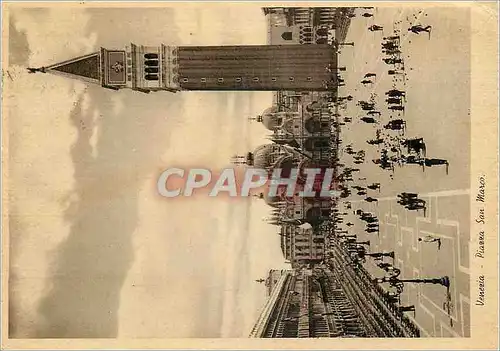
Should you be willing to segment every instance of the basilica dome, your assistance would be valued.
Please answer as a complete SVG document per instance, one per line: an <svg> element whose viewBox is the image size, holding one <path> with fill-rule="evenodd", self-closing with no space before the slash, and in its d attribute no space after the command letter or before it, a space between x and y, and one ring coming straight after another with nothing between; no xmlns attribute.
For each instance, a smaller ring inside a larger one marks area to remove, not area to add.
<svg viewBox="0 0 500 351"><path fill-rule="evenodd" d="M261 120L263 125L268 129L270 130L274 130L280 126L281 126L282 122L282 117L281 117L277 115L278 109L276 106L272 106L263 111L263 112L261 116Z"/></svg>
<svg viewBox="0 0 500 351"><path fill-rule="evenodd" d="M254 150L253 155L253 167L257 168L266 169L274 165L275 160L274 158L275 148L280 146L270 144L266 144L258 147Z"/></svg>

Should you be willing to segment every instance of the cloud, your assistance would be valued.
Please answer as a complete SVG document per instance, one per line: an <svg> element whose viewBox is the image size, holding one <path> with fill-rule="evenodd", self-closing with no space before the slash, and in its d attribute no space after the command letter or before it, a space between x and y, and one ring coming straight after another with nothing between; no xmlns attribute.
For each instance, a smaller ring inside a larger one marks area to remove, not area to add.
<svg viewBox="0 0 500 351"><path fill-rule="evenodd" d="M5 98L8 108L9 154L9 209L10 267L11 277L9 286L10 292L11 327L10 336L29 337L34 333L36 302L44 292L49 258L54 248L68 236L69 228L62 215L68 194L73 186L73 168L67 151L76 138L76 134L67 117L83 88L77 84L65 84L56 79L27 74L24 68L12 66L10 70L14 79L6 85Z"/></svg>
<svg viewBox="0 0 500 351"><path fill-rule="evenodd" d="M20 31L25 31L31 52L30 59L30 64L34 66L41 66L51 62L56 62L70 58L74 56L88 53L94 51L97 37L95 33L87 33L87 25L91 17L82 10L74 8L55 7L44 9L30 9L14 8L13 11L15 18L15 27Z"/></svg>
<svg viewBox="0 0 500 351"><path fill-rule="evenodd" d="M213 4L201 7L195 4L187 4L175 12L175 23L178 29L178 34L179 40L182 45L236 45L244 43L247 45L253 45L266 44L266 32L265 19L260 8L255 6L249 6L242 4L235 6L230 6L218 4Z"/></svg>
<svg viewBox="0 0 500 351"><path fill-rule="evenodd" d="M100 111L96 108L95 108L92 113L92 117L91 122L93 126L92 133L89 139L89 143L92 151L91 152L93 158L97 157L97 146L99 138L100 129L99 124L100 126Z"/></svg>
<svg viewBox="0 0 500 351"><path fill-rule="evenodd" d="M124 101L122 97L118 95L114 95L112 98L113 106L113 112L115 115L119 115L123 110L125 106L124 103Z"/></svg>
<svg viewBox="0 0 500 351"><path fill-rule="evenodd" d="M9 65L26 65L29 59L30 52L29 47L28 40L25 31L17 30L15 23L15 19L12 14L9 18Z"/></svg>
<svg viewBox="0 0 500 351"><path fill-rule="evenodd" d="M26 69L15 64L36 66L48 64L55 57L67 59L68 55L81 54L93 45L93 38L87 40L82 34L88 17L71 10L51 9L26 9L14 8L11 25L25 37L27 49L25 60L16 62L8 69L12 80L6 81L5 100L7 105L9 138L9 196L10 278L10 311L9 336L14 337L33 337L38 333L40 320L36 313L38 301L42 298L50 281L50 263L54 250L69 236L70 226L62 214L69 201L74 201L74 168L68 151L77 138L77 132L68 117L85 94L86 84L49 75L27 74ZM51 16L55 16L61 21L50 21ZM73 40L75 35L81 35L81 40ZM47 40L47 38L56 38L59 40Z"/></svg>
<svg viewBox="0 0 500 351"><path fill-rule="evenodd" d="M265 275L270 265L282 256L272 255L279 250L273 228L259 220L269 210L265 204L251 204L253 214L255 205L260 214L256 217L248 218L248 202L231 203L224 199L199 198L195 200L170 202L158 198L155 187L159 172L170 165L192 166L196 163L218 168L227 166L233 153L252 149L261 141L251 133L262 127L248 124L247 118L261 112L271 102L269 93L160 93L146 95L131 91L116 92L49 75L28 75L20 68L14 71L12 110L9 121L11 155L16 161L9 165L14 182L10 206L17 217L10 221L12 253L11 310L15 310L11 335L50 337L208 337L245 335L264 294L252 279ZM158 44L164 39L179 43L175 28L180 28L182 36L189 35L182 23L173 23L167 9L151 9L147 16L136 16L135 10L50 10L16 12L16 29L25 31L32 53L29 59L32 66L44 65L95 50L97 32L100 45L118 47L129 42ZM255 15L246 10L226 10L221 6L204 13L190 7L176 12L201 17L193 43L259 43L265 41L265 35L255 28ZM232 21L236 29L226 32L223 25L210 26L223 20ZM245 324L237 327L229 323L243 317ZM119 25L115 33L110 31L110 23Z"/></svg>

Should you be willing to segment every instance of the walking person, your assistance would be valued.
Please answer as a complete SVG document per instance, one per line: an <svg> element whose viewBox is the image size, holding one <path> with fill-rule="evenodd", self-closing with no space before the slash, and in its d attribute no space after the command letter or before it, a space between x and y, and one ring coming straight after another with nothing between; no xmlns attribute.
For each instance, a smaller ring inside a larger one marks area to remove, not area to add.
<svg viewBox="0 0 500 351"><path fill-rule="evenodd" d="M430 33L432 28L430 25L428 25L425 27L419 24L420 25L415 25L409 28L408 31L410 31L416 34L420 34L421 32L425 32Z"/></svg>

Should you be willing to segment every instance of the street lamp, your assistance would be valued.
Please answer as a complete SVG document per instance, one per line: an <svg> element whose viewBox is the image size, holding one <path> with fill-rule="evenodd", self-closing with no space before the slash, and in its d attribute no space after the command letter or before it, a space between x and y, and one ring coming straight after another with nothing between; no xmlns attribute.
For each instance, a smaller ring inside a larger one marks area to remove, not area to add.
<svg viewBox="0 0 500 351"><path fill-rule="evenodd" d="M395 252L393 251L389 252L382 252L368 253L364 253L364 256L370 256L376 258L389 257L393 259L394 259L395 255Z"/></svg>
<svg viewBox="0 0 500 351"><path fill-rule="evenodd" d="M369 240L365 241L357 241L353 238L348 238L347 241L349 244L364 245L370 246L370 242Z"/></svg>
<svg viewBox="0 0 500 351"><path fill-rule="evenodd" d="M403 291L404 283L413 283L432 284L445 286L446 288L450 288L450 280L448 276L444 276L439 278L424 278L402 279L398 278L399 273L398 275L385 276L381 278L375 278L373 282L380 283L385 283L385 282L389 283L391 287L395 287L399 293Z"/></svg>
<svg viewBox="0 0 500 351"><path fill-rule="evenodd" d="M448 276L442 276L444 277L436 278L426 278L406 279L400 279L401 282L415 283L434 284L440 285L444 286L448 288L450 287L450 280Z"/></svg>

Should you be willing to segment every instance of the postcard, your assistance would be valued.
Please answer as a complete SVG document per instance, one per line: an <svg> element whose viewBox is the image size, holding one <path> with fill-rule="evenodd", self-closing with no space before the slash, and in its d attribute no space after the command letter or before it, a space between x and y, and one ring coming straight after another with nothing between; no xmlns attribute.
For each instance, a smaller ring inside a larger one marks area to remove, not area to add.
<svg viewBox="0 0 500 351"><path fill-rule="evenodd" d="M361 2L357 3L161 2L8 3L3 3L2 198L2 348L11 349L498 349L498 6L497 2Z"/></svg>

